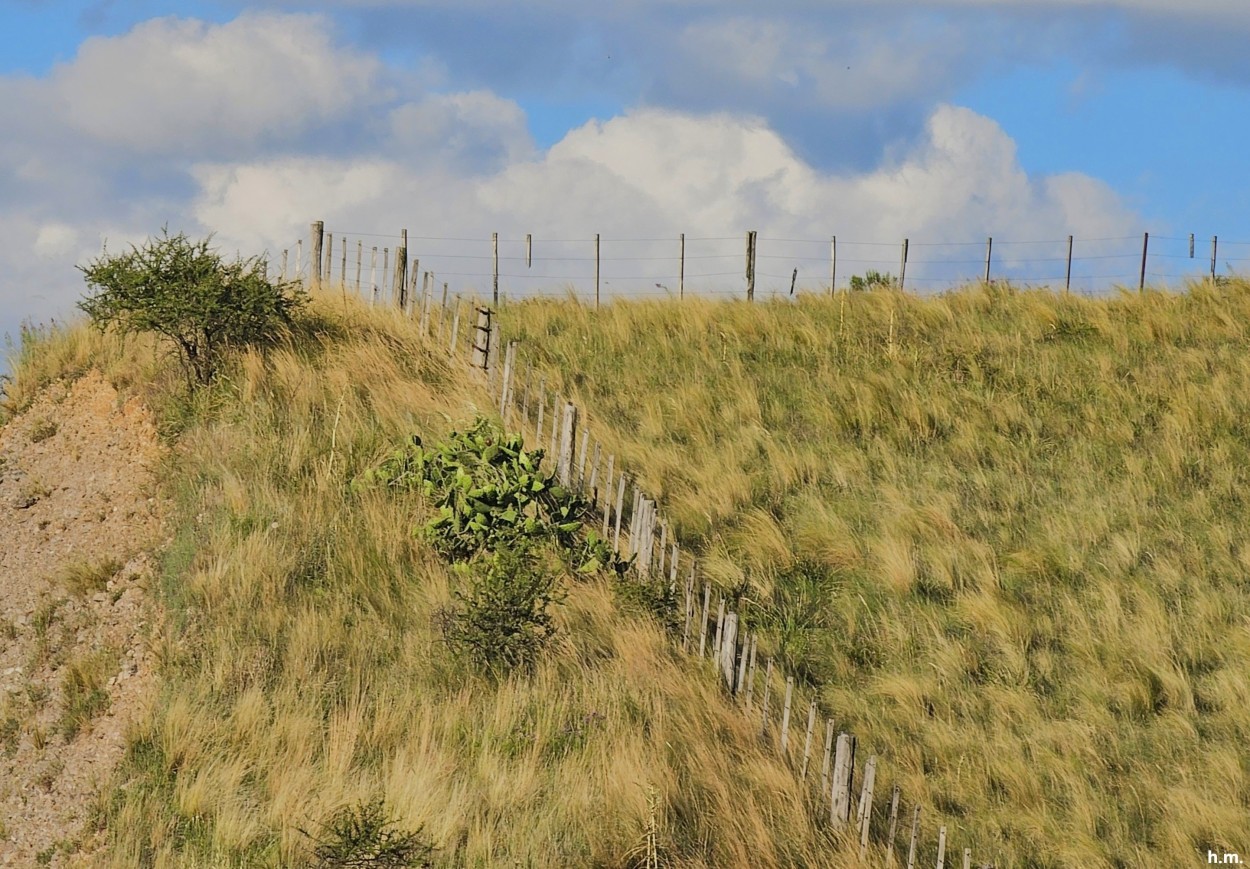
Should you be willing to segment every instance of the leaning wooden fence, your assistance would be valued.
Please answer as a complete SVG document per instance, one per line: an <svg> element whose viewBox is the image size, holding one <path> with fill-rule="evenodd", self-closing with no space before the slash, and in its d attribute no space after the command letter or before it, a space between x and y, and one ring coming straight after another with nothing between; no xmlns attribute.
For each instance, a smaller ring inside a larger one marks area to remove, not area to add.
<svg viewBox="0 0 1250 869"><path fill-rule="evenodd" d="M834 718L775 659L760 655L759 638L724 595L699 576L698 561L681 546L658 501L643 491L638 476L631 473L593 437L584 412L548 385L546 377L527 362L522 375L517 341L503 342L494 309L477 301L435 296L432 281L425 281L417 298L415 272L407 280L397 277L390 302L418 321L420 332L450 357L462 359L485 379L504 425L553 456L558 479L591 500L601 523L600 533L621 556L633 559L638 582L667 582L684 600L681 634L674 639L681 653L722 682L725 699L759 724L759 737L774 748L808 790L828 828L858 845L860 860L868 860L873 842L887 865L921 866L922 850L938 869L947 867L948 826L939 823L935 842L922 834L920 803L912 803L905 832L899 828L904 799L897 783L891 786L888 799L878 804L879 758L872 753L857 767L858 738L839 729ZM962 849L962 869L972 867L972 848ZM461 326L468 313L472 326ZM319 276L309 285L320 286Z"/></svg>

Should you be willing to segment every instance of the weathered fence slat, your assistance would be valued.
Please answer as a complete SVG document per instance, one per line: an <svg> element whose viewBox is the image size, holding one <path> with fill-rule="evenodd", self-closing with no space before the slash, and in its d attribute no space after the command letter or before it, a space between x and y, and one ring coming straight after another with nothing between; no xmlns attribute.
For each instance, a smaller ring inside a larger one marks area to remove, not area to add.
<svg viewBox="0 0 1250 869"><path fill-rule="evenodd" d="M726 615L720 653L720 665L722 674L728 689L732 692L734 686L735 662L737 642L738 614L731 612Z"/></svg>
<svg viewBox="0 0 1250 869"><path fill-rule="evenodd" d="M826 719L826 732L824 746L824 755L821 772L821 793L823 794L829 791L830 787L829 776L832 757L832 751L834 731L833 723L832 719Z"/></svg>
<svg viewBox="0 0 1250 869"><path fill-rule="evenodd" d="M897 825L900 794L900 789L898 785L894 785L892 792L887 842L886 860L887 864L893 864L893 859L894 845L897 829Z"/></svg>
<svg viewBox="0 0 1250 869"><path fill-rule="evenodd" d="M831 822L835 828L841 828L849 822L850 815L851 791L853 780L856 739L853 735L844 732L839 734L836 745L833 778L831 790Z"/></svg>
<svg viewBox="0 0 1250 869"><path fill-rule="evenodd" d="M787 676L785 698L784 698L780 740L780 749L783 756L788 753L788 745L790 728L789 726L791 710L791 705L794 683L793 676Z"/></svg>
<svg viewBox="0 0 1250 869"><path fill-rule="evenodd" d="M808 721L805 735L803 755L800 778L805 781L810 761L813 731L815 726L817 702L813 699L810 703Z"/></svg>
<svg viewBox="0 0 1250 869"><path fill-rule="evenodd" d="M914 809L907 863L907 869L915 869L919 829L919 823L921 808L918 803Z"/></svg>
<svg viewBox="0 0 1250 869"><path fill-rule="evenodd" d="M768 718L768 704L770 692L772 669L772 660L771 658L766 661L766 671L764 679L764 692L762 701L761 732L761 736L767 736Z"/></svg>
<svg viewBox="0 0 1250 869"><path fill-rule="evenodd" d="M860 836L860 850L859 854L861 861L866 857L869 837L877 762L876 756L871 756L866 763L864 773L864 779L859 808Z"/></svg>

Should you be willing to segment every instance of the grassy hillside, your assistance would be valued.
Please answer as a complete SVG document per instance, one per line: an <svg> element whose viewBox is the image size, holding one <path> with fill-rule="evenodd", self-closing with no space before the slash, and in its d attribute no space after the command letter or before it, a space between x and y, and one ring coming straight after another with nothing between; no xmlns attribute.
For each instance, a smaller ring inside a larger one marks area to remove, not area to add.
<svg viewBox="0 0 1250 869"><path fill-rule="evenodd" d="M790 770L756 739L756 727L724 703L712 674L693 670L672 647L655 620L604 576L562 577L557 640L532 675L496 680L466 670L443 644L436 618L462 579L412 531L431 515L424 498L350 484L414 433L433 444L492 405L484 386L419 338L414 324L391 313L325 298L314 305L314 319L275 351L242 357L216 385L187 398L182 376L145 342L118 342L82 328L47 333L25 346L9 401L18 409L47 381L98 366L117 384L147 396L174 448L161 482L171 513L161 595L168 617L151 639L163 680L150 717L131 734L127 761L99 806L95 822L109 830L108 866L307 866L335 811L380 799L397 826L436 846L436 866L643 866L649 829L663 866L826 865L843 860L814 821Z"/></svg>
<svg viewBox="0 0 1250 869"><path fill-rule="evenodd" d="M617 305L596 311L565 302L533 301L504 308L503 334L520 340L522 352L589 412L607 447L635 468L715 579L822 698L827 711L901 775L903 788L969 830L976 850L1010 866L1192 866L1214 852L1243 850L1250 819L1250 489L1250 286L1238 281L1176 294L1151 292L1094 300L991 285L926 299L886 292L753 305L696 300Z"/></svg>

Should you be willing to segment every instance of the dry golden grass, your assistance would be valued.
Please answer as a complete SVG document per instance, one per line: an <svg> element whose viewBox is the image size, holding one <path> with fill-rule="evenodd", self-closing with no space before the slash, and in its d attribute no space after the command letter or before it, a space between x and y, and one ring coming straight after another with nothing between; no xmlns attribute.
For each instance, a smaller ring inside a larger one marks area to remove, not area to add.
<svg viewBox="0 0 1250 869"><path fill-rule="evenodd" d="M503 328L547 376L586 409L607 450L625 456L717 582L820 694L826 710L898 775L906 793L939 810L979 854L1020 866L1186 866L1238 845L1250 823L1245 742L1250 732L1250 632L1247 628L1250 507L1250 286L1237 282L1093 300L994 285L924 299L887 291L752 305L701 300L588 307L538 301L506 307Z"/></svg>
<svg viewBox="0 0 1250 869"><path fill-rule="evenodd" d="M883 759L879 795L895 782L925 805L927 865L935 818L997 866L1189 866L1211 851L1240 850L1250 822L1250 629L1247 471L1250 466L1250 286L1234 284L1092 300L990 285L927 299L887 292L753 305L692 300L585 308L571 301L510 304L502 326L555 387L585 407L604 448L637 472L716 582L842 728ZM493 406L485 390L393 313L322 298L314 307L320 322L266 355L245 356L220 384L188 400L152 348L72 329L45 336L20 359L9 401L24 404L40 385L97 364L162 408L164 431L179 444L164 481L178 508L162 588L170 618L160 650L165 688L150 720L133 735L125 779L104 805L113 866L295 866L309 854L308 831L339 807L381 796L405 828L423 827L446 866L639 866L653 824L663 866L848 865L857 862L815 822L804 791L746 718L726 706L709 672L694 672L652 619L619 602L605 583L569 581L560 642L532 676L495 684L460 673L431 624L456 582L444 564L411 535L426 513L420 499L350 493L346 483L414 431L431 441Z"/></svg>
<svg viewBox="0 0 1250 869"><path fill-rule="evenodd" d="M495 683L464 672L442 644L433 615L450 601L455 580L446 564L412 534L427 510L419 498L349 490L350 481L415 432L431 443L493 405L482 384L419 338L414 324L387 311L321 298L313 309L318 322L267 353L243 356L218 385L187 399L177 376L147 378L147 356L84 330L52 334L19 366L15 399L100 357L112 377L141 389L161 408L163 430L177 442L162 482L176 509L161 588L170 620L156 649L164 687L151 715L132 735L127 761L99 812L110 833L106 866L298 866L309 858L312 834L336 809L380 797L402 828L423 831L447 866L641 866L648 829L654 829L663 866L839 865L846 856L812 819L803 788L750 722L726 703L709 668L691 668L651 616L618 599L607 580L565 580L568 600L559 608L560 640L533 675ZM756 522L785 550L776 521L762 512Z"/></svg>

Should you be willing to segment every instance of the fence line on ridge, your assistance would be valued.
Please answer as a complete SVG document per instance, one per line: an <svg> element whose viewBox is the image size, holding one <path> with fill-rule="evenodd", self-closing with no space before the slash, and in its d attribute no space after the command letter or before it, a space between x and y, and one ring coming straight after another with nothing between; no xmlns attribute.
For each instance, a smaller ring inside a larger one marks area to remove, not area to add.
<svg viewBox="0 0 1250 869"><path fill-rule="evenodd" d="M1118 286L1141 288L1233 274L1250 262L1250 242L1145 233L1131 236L1018 240L991 237L965 242L904 239L897 242L855 240L833 236L819 239L760 236L751 230L740 236L701 237L681 233L672 237L616 238L596 234L583 238L544 239L532 233L510 238L493 232L478 238L331 231L319 220L312 225L307 255L302 237L273 257L270 267L280 279L335 282L375 303L389 296L403 300L429 283L452 292L475 293L497 304L501 299L572 293L583 300L620 297L792 295L797 292L827 292L873 276L905 288L935 291L972 282L1002 280L1091 294Z"/></svg>

